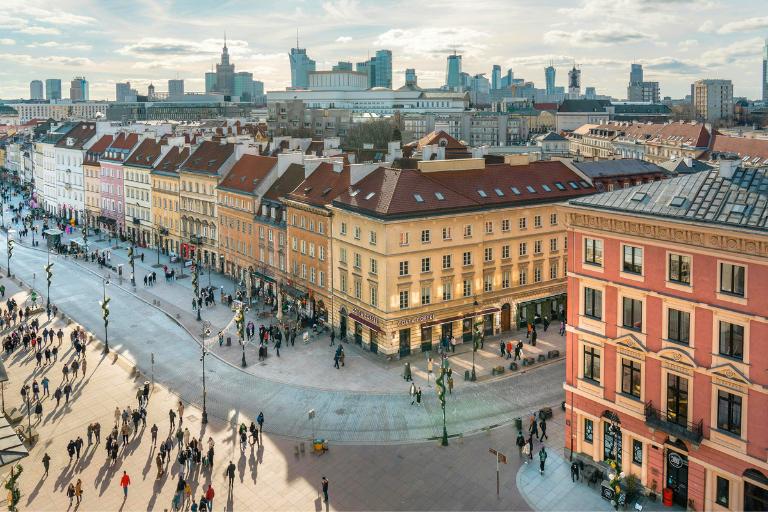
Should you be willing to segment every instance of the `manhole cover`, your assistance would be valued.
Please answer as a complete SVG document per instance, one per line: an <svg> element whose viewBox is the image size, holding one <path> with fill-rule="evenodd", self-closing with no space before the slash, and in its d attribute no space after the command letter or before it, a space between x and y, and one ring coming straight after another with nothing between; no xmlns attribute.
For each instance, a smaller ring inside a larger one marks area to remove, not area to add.
<svg viewBox="0 0 768 512"><path fill-rule="evenodd" d="M335 410L335 412L338 415L342 415L346 413L346 410L343 408L342 408Z"/></svg>

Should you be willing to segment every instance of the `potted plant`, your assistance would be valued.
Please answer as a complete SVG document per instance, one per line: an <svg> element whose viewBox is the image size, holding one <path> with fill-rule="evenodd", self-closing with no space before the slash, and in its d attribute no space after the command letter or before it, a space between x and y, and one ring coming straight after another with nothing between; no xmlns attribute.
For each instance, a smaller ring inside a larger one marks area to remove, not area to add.
<svg viewBox="0 0 768 512"><path fill-rule="evenodd" d="M657 484L656 480L652 480L651 489L648 493L647 498L648 496L649 500L654 502L656 501L657 493Z"/></svg>

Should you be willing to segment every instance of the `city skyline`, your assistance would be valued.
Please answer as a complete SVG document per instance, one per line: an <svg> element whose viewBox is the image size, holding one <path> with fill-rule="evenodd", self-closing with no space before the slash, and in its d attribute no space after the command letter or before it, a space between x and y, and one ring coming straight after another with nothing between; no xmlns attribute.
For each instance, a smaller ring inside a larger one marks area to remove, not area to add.
<svg viewBox="0 0 768 512"><path fill-rule="evenodd" d="M690 84L700 78L732 78L735 96L761 97L761 55L768 28L768 17L754 17L758 2L702 0L582 0L566 2L488 1L473 2L471 16L462 16L467 4L449 1L439 13L430 12L429 26L421 16L401 16L419 9L418 4L393 1L374 4L352 0L318 2L289 1L257 11L244 2L195 3L194 9L183 4L139 4L128 8L109 2L66 1L51 11L42 1L23 7L7 6L0 24L1 98L8 99L29 97L30 81L57 78L68 84L75 76L85 76L89 83L91 99L114 99L115 83L128 81L140 91L152 82L162 90L168 79L184 78L187 91L204 91L204 75L219 58L226 28L231 59L238 70L252 72L254 79L264 81L267 92L290 86L289 52L296 44L297 27L300 45L321 70L329 69L340 60L363 61L382 49L392 50L392 86L403 86L405 68L415 68L421 87L439 87L445 83L446 56L455 49L462 54L462 70L472 75L484 72L488 78L495 63L544 89L544 69L551 61L557 69L557 86L564 86L568 69L575 61L582 70L582 87L596 87L597 93L625 98L631 62L643 64L646 79L660 82L661 96L682 97L690 92ZM509 18L498 15L501 9L520 21L516 13L526 12L526 19L509 32Z"/></svg>

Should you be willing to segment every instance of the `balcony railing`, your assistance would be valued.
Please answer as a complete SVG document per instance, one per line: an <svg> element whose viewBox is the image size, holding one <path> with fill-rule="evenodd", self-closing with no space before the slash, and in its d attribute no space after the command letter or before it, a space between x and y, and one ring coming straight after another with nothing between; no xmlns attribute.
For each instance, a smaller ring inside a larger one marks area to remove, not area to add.
<svg viewBox="0 0 768 512"><path fill-rule="evenodd" d="M650 427L660 430L669 434L689 441L696 444L700 443L703 437L703 419L693 423L680 424L669 419L667 413L654 406L652 401L645 403L645 423Z"/></svg>

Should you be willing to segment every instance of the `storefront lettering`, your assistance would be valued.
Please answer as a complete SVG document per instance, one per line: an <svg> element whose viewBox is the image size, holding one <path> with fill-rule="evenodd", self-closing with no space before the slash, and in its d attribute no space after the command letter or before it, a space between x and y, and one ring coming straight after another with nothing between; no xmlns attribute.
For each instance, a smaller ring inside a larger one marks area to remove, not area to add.
<svg viewBox="0 0 768 512"><path fill-rule="evenodd" d="M366 311L362 310L358 308L352 308L351 313L365 320L377 325L380 323L378 318L374 315Z"/></svg>
<svg viewBox="0 0 768 512"><path fill-rule="evenodd" d="M426 314L413 317L402 319L398 321L398 326L403 326L412 324L416 323L420 323L434 320L434 313L430 313Z"/></svg>

